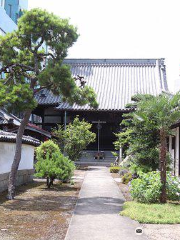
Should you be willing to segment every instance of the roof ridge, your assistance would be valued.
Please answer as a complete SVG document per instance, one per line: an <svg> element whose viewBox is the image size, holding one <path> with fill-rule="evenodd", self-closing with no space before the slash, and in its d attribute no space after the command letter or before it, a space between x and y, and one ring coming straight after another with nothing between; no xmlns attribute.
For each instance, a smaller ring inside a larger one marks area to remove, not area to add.
<svg viewBox="0 0 180 240"><path fill-rule="evenodd" d="M65 60L162 60L160 59L164 60L166 58L65 58Z"/></svg>
<svg viewBox="0 0 180 240"><path fill-rule="evenodd" d="M15 143L16 141L17 134L11 132L7 132L2 130L0 130L0 142L11 142ZM23 135L22 140L23 144L27 144L31 145L36 146L40 145L40 141L37 139L30 136Z"/></svg>
<svg viewBox="0 0 180 240"><path fill-rule="evenodd" d="M129 65L133 66L132 65L138 66L136 65L156 65L158 60L163 66L164 62L164 58L154 59L119 59L84 59L68 58L64 60L64 63L71 64L76 64L81 65L79 64L98 65L121 65L121 66L125 65L129 66Z"/></svg>

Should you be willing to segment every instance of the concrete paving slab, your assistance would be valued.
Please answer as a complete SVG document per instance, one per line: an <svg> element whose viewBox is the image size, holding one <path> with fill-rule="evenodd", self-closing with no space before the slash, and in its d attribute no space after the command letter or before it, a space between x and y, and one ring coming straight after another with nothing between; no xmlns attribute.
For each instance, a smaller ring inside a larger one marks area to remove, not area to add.
<svg viewBox="0 0 180 240"><path fill-rule="evenodd" d="M80 193L78 201L72 218L70 224L65 240L147 240L147 237L143 234L138 236L135 232L135 229L141 225L137 222L132 220L126 217L120 216L119 213L122 209L122 206L125 200L119 188L110 174L106 167L98 167L90 167L86 174Z"/></svg>

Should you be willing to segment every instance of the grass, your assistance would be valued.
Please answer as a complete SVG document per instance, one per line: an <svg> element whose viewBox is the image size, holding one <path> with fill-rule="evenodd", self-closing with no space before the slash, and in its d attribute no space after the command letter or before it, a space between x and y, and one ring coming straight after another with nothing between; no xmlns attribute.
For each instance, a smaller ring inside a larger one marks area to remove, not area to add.
<svg viewBox="0 0 180 240"><path fill-rule="evenodd" d="M139 203L132 201L130 202L126 202L123 207L123 211L120 212L120 215L129 217L134 220L136 220L141 223L145 223L164 224L176 224L180 223L180 203L176 203L156 204L147 204Z"/></svg>

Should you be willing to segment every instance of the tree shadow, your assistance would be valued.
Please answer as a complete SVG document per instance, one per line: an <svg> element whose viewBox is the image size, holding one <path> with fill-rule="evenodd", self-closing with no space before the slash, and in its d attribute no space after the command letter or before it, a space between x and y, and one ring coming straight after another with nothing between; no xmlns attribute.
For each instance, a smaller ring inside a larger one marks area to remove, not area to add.
<svg viewBox="0 0 180 240"><path fill-rule="evenodd" d="M89 215L106 214L117 214L122 210L122 206L124 202L122 199L110 197L93 197L91 198L82 198L78 200L78 204L75 210L75 214L80 215Z"/></svg>
<svg viewBox="0 0 180 240"><path fill-rule="evenodd" d="M30 198L23 198L8 202L8 204L5 204L3 207L8 210L15 211L55 211L55 212L60 211L60 212L64 211L71 210L72 206L72 203L76 203L78 196L64 196L44 195L42 194L41 196L37 196ZM90 198L82 198L78 200L78 204L75 210L75 215L89 215L110 214L120 214L118 213L122 210L122 206L124 202L124 201L118 198L104 197L94 197Z"/></svg>
<svg viewBox="0 0 180 240"><path fill-rule="evenodd" d="M38 211L42 212L47 211L65 211L70 210L72 206L72 202L76 203L78 197L62 196L56 196L50 195L48 196L44 195L40 195L42 196L38 196L30 198L23 198L14 200L9 202L3 206L5 209L13 211L30 211L28 212L34 211Z"/></svg>
<svg viewBox="0 0 180 240"><path fill-rule="evenodd" d="M23 185L16 186L16 189L15 196L19 196L20 195L28 190L39 187L45 184L45 182L43 181L35 181L33 180L32 182L21 184ZM7 198L7 193L8 193L6 189L5 191L1 192L0 195L0 204L2 204L7 201L8 201Z"/></svg>
<svg viewBox="0 0 180 240"><path fill-rule="evenodd" d="M70 186L70 184L69 183L65 183L61 184L60 182L56 182L49 190L46 185L46 181L43 179L37 179L39 180L35 180L29 183L26 183L16 187L16 191L15 198L13 201L8 201L7 198L7 190L1 193L0 194L0 204L7 202L10 207L11 203L13 207L13 202L19 201L20 202L24 202L28 201L28 199L20 199L19 196L24 193L31 190L39 188L39 192L42 193L42 197L46 196L45 193L49 194L50 195L54 192L61 192L63 193L77 191L79 190L79 187L74 185ZM41 196L40 195L39 199L37 199L39 202L41 198ZM33 200L36 201L36 199L33 196ZM32 201L32 199L29 200L31 201ZM51 199L51 196L50 197Z"/></svg>
<svg viewBox="0 0 180 240"><path fill-rule="evenodd" d="M90 171L102 171L102 167L101 167L95 166L89 166L87 170ZM104 168L106 169L106 167L103 167Z"/></svg>

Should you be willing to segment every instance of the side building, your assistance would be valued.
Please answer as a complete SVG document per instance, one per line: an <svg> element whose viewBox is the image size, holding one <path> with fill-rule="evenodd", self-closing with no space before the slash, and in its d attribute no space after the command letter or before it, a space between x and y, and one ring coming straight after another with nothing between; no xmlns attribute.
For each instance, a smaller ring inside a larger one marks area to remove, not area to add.
<svg viewBox="0 0 180 240"><path fill-rule="evenodd" d="M28 0L0 0L0 35L3 35L9 32L11 32L17 28L17 23L19 16L20 18L24 9L25 11L28 7Z"/></svg>

